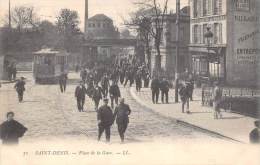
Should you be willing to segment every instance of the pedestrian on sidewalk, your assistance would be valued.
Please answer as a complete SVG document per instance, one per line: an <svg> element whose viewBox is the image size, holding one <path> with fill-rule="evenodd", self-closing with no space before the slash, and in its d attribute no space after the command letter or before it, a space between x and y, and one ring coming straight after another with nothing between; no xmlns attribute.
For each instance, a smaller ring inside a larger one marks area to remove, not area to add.
<svg viewBox="0 0 260 165"><path fill-rule="evenodd" d="M179 93L182 103L182 113L185 113L184 109L185 107L185 103L186 105L186 113L190 114L188 113L190 113L189 108L189 94L187 86L185 82L184 82L180 84L180 88Z"/></svg>
<svg viewBox="0 0 260 165"><path fill-rule="evenodd" d="M20 80L17 81L14 87L16 89L18 96L19 103L20 102L24 101L23 100L23 97L25 89L25 83L24 79L26 78L22 77L21 76Z"/></svg>
<svg viewBox="0 0 260 165"><path fill-rule="evenodd" d="M118 98L121 97L121 93L119 88L115 81L113 81L112 85L110 87L109 92L111 100L111 106L113 110L114 106L114 101L117 106L118 104Z"/></svg>
<svg viewBox="0 0 260 165"><path fill-rule="evenodd" d="M102 96L103 92L101 87L97 85L99 84L95 83L94 88L92 94L92 98L94 102L95 106L95 111L97 111L99 106L99 103L102 98Z"/></svg>
<svg viewBox="0 0 260 165"><path fill-rule="evenodd" d="M213 90L213 101L214 115L214 119L218 119L223 117L222 116L220 109L220 105L222 97L222 88L220 87L218 82L213 83L215 84L215 86Z"/></svg>
<svg viewBox="0 0 260 165"><path fill-rule="evenodd" d="M144 88L148 88L149 87L150 79L150 75L148 70L146 70L144 74L144 79L143 77L144 81Z"/></svg>
<svg viewBox="0 0 260 165"><path fill-rule="evenodd" d="M7 116L7 121L3 122L0 126L0 139L2 139L2 144L7 145L17 145L19 142L19 138L21 138L27 130L27 128L25 127L20 123L15 120L14 119L14 112L8 112L6 116Z"/></svg>
<svg viewBox="0 0 260 165"><path fill-rule="evenodd" d="M190 101L193 101L193 97L194 85L194 79L192 74L189 74L189 77L187 82L188 84L189 97Z"/></svg>
<svg viewBox="0 0 260 165"><path fill-rule="evenodd" d="M108 106L108 100L109 99L105 98L102 100L104 101L104 105L99 108L97 112L98 128L98 141L100 141L102 135L105 130L106 140L108 142L110 142L110 129L113 123L114 118L113 115L112 109Z"/></svg>
<svg viewBox="0 0 260 165"><path fill-rule="evenodd" d="M61 92L62 94L64 92L65 94L67 81L68 78L66 73L62 73L59 77L59 84Z"/></svg>
<svg viewBox="0 0 260 165"><path fill-rule="evenodd" d="M168 98L168 94L170 86L169 82L167 81L165 77L164 77L160 84L161 95L161 99L162 103L164 103L166 102L167 105L169 103ZM165 97L165 100L164 99Z"/></svg>
<svg viewBox="0 0 260 165"><path fill-rule="evenodd" d="M254 122L256 128L255 128L251 131L249 136L250 140L250 143L255 144L259 144L260 142L260 121L258 120Z"/></svg>
<svg viewBox="0 0 260 165"><path fill-rule="evenodd" d="M84 110L85 98L85 94L86 96L87 91L86 89L83 81L80 81L79 85L77 86L75 91L75 95L77 102L78 111L81 112L85 111Z"/></svg>
<svg viewBox="0 0 260 165"><path fill-rule="evenodd" d="M152 100L155 105L155 103L158 104L159 94L160 86L160 82L157 76L155 76L152 81L151 84L152 96Z"/></svg>
<svg viewBox="0 0 260 165"><path fill-rule="evenodd" d="M114 116L114 120L115 119L118 126L118 130L121 140L122 144L124 141L124 137L125 137L124 135L126 130L129 123L129 117L127 117L131 114L131 110L129 106L130 105L125 104L125 102L124 98L121 98L120 100L120 104L115 108Z"/></svg>
<svg viewBox="0 0 260 165"><path fill-rule="evenodd" d="M141 72L142 71L138 70L135 76L136 87L136 91L139 92L140 92L142 85L142 77Z"/></svg>

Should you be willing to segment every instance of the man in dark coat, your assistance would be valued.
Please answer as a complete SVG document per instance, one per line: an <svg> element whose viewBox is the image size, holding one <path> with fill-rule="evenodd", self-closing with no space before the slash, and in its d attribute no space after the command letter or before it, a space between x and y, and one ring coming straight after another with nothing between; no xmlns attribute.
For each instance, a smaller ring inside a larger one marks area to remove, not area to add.
<svg viewBox="0 0 260 165"><path fill-rule="evenodd" d="M189 97L190 101L193 101L193 97L194 85L194 79L192 74L190 74L187 82L188 84Z"/></svg>
<svg viewBox="0 0 260 165"><path fill-rule="evenodd" d="M164 103L164 99L165 97L165 101L168 105L168 94L170 85L168 81L167 82L166 78L162 78L164 79L162 80L160 85L161 95L161 99L162 103Z"/></svg>
<svg viewBox="0 0 260 165"><path fill-rule="evenodd" d="M104 105L99 108L97 112L98 128L98 141L100 141L102 135L105 130L106 137L106 141L109 142L110 142L110 128L113 123L113 114L112 110L108 105L108 100L106 97L104 100Z"/></svg>
<svg viewBox="0 0 260 165"><path fill-rule="evenodd" d="M250 143L255 144L259 144L260 142L260 121L258 120L254 122L256 128L255 128L251 131L249 136L250 140Z"/></svg>
<svg viewBox="0 0 260 165"><path fill-rule="evenodd" d="M213 101L214 115L214 119L217 119L222 118L222 114L220 108L222 97L222 95L223 89L220 87L219 82L214 82L215 86L213 90Z"/></svg>
<svg viewBox="0 0 260 165"><path fill-rule="evenodd" d="M131 114L131 110L129 106L130 105L125 104L124 102L124 98L121 98L120 100L120 104L115 108L114 117L115 120L116 118L116 122L118 126L118 130L121 140L121 142L124 142L124 135L128 125L129 121L129 117L127 117Z"/></svg>
<svg viewBox="0 0 260 165"><path fill-rule="evenodd" d="M60 89L62 93L66 91L66 87L67 81L68 78L66 73L62 73L59 77L59 81Z"/></svg>
<svg viewBox="0 0 260 165"><path fill-rule="evenodd" d="M152 99L153 103L156 103L157 105L159 97L160 82L158 78L156 77L152 80L151 85L152 95Z"/></svg>
<svg viewBox="0 0 260 165"><path fill-rule="evenodd" d="M11 145L20 143L19 142L19 138L22 137L27 130L28 129L21 124L12 118L14 118L14 113L12 112L8 112L7 115L7 121L3 122L0 126L0 139L2 139L2 143L6 145Z"/></svg>
<svg viewBox="0 0 260 165"><path fill-rule="evenodd" d="M141 70L138 70L135 76L136 87L136 91L139 92L140 92L142 85L142 79Z"/></svg>
<svg viewBox="0 0 260 165"><path fill-rule="evenodd" d="M23 96L25 89L25 83L24 79L26 78L22 77L21 76L20 80L17 81L14 87L16 89L18 96L19 102L22 102L23 100Z"/></svg>
<svg viewBox="0 0 260 165"><path fill-rule="evenodd" d="M127 85L128 81L132 81L130 80L131 78L131 73L129 69L127 69L125 73L125 80L124 87Z"/></svg>
<svg viewBox="0 0 260 165"><path fill-rule="evenodd" d="M99 103L102 98L102 93L103 95L102 91L103 92L101 87L99 86L97 85L99 84L95 84L93 90L92 94L92 98L94 102L95 106L95 110L97 111L99 106Z"/></svg>
<svg viewBox="0 0 260 165"><path fill-rule="evenodd" d="M115 81L113 81L113 83L110 87L109 92L111 100L111 107L114 108L114 102L115 102L117 106L118 104L118 98L121 97L121 93L119 88Z"/></svg>
<svg viewBox="0 0 260 165"><path fill-rule="evenodd" d="M125 76L125 72L123 68L121 69L120 70L120 83L123 84Z"/></svg>
<svg viewBox="0 0 260 165"><path fill-rule="evenodd" d="M111 85L109 83L109 79L106 73L102 78L101 82L101 86L103 91L104 97L107 97L108 93L109 86Z"/></svg>
<svg viewBox="0 0 260 165"><path fill-rule="evenodd" d="M179 94L182 102L182 113L183 113L185 112L184 109L186 103L186 113L190 113L189 108L189 94L188 89L186 83L183 82L180 86Z"/></svg>
<svg viewBox="0 0 260 165"><path fill-rule="evenodd" d="M143 77L144 81L144 87L147 88L149 87L150 77L149 71L146 71L144 74L144 79Z"/></svg>
<svg viewBox="0 0 260 165"><path fill-rule="evenodd" d="M85 89L84 82L82 81L80 81L80 83L76 88L75 92L75 96L77 100L77 104L78 110L79 112L83 112L84 108L85 100L85 96L87 92L86 87Z"/></svg>

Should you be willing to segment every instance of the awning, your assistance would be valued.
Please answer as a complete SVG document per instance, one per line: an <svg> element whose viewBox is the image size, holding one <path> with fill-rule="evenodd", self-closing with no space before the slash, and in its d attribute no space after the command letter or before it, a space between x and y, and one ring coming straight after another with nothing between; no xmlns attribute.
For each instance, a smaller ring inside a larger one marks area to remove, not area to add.
<svg viewBox="0 0 260 165"><path fill-rule="evenodd" d="M190 52L192 56L223 56L225 52L225 47L199 47L195 46L197 47L190 46L189 48L189 52Z"/></svg>

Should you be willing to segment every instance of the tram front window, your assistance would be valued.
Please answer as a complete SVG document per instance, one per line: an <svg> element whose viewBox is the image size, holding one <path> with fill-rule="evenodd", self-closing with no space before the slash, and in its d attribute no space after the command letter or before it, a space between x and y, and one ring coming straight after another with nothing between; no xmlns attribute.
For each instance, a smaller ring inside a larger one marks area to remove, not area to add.
<svg viewBox="0 0 260 165"><path fill-rule="evenodd" d="M44 60L44 64L51 65L51 59L49 57L45 57Z"/></svg>

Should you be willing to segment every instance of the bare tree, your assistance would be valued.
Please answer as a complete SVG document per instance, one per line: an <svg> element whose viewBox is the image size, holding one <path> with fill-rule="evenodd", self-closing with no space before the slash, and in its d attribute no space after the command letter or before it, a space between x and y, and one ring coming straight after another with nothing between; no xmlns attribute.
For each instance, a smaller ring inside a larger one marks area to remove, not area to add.
<svg viewBox="0 0 260 165"><path fill-rule="evenodd" d="M39 24L40 20L35 11L34 7L22 6L16 6L11 12L11 23L13 27L18 29L20 31L25 28L36 28ZM6 15L6 18L8 18L8 15Z"/></svg>
<svg viewBox="0 0 260 165"><path fill-rule="evenodd" d="M148 58L148 64L150 67L151 59L150 41L153 40L155 48L157 53L156 58L156 69L161 69L161 54L160 47L162 39L163 27L167 13L168 5L168 0L166 0L162 3L161 3L156 0L140 0L140 1L133 3L138 6L139 6L139 10L136 12L132 14L131 19L126 25L134 27L136 27L141 36L140 36L145 42L146 47L146 51Z"/></svg>
<svg viewBox="0 0 260 165"><path fill-rule="evenodd" d="M57 18L56 25L58 29L59 35L61 35L62 40L61 43L63 44L63 48L70 52L74 50L78 45L76 44L80 44L78 42L78 37L80 37L81 33L79 27L79 22L80 24L78 12L73 10L67 9L61 9L59 14Z"/></svg>

